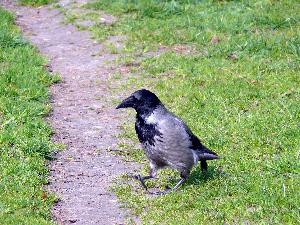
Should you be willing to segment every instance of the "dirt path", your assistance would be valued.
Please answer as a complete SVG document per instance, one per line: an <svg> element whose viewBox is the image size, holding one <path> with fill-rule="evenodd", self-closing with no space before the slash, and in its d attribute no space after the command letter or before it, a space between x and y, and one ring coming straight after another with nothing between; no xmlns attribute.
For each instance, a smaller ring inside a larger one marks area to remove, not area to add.
<svg viewBox="0 0 300 225"><path fill-rule="evenodd" d="M114 177L124 172L133 170L131 164L124 162L106 150L115 147L120 113L116 111L110 101L113 95L107 81L110 76L114 71L106 62L113 60L115 56L107 53L98 54L103 46L94 42L87 31L80 31L72 25L62 24L63 16L59 11L46 6L35 8L17 6L10 1L1 1L5 7L15 12L17 16L17 22L21 27L26 37L30 39L49 60L49 65L53 71L59 73L63 81L51 88L52 94L53 112L50 119L55 131L54 140L66 144L67 149L59 153L56 160L50 164L51 176L49 189L57 193L61 200L53 207L53 214L58 223L63 224L75 223L80 224L123 224L126 211L120 209L116 197L108 189ZM65 1L60 4L67 5L69 1Z"/></svg>

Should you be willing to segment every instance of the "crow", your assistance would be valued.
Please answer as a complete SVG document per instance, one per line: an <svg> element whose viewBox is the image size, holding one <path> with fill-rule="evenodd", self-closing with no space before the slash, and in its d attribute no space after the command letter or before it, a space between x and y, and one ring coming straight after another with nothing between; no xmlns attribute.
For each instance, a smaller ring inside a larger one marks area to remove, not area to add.
<svg viewBox="0 0 300 225"><path fill-rule="evenodd" d="M192 168L200 160L202 172L207 170L207 164L206 160L211 160L219 158L217 154L203 145L197 136L196 137L184 122L184 121L169 111L163 104L155 94L150 91L145 89L142 89L135 92L121 102L115 109L126 108L132 108L136 110L136 117L135 128L138 138L142 145L146 155L150 162L150 176L144 176L138 175L133 176L140 181L143 187L147 190L147 187L144 182L147 179L156 178L157 170L168 166L179 171L181 179L178 182L172 189L168 188L161 192L157 192L154 194L164 194L171 190L177 189L188 177Z"/></svg>

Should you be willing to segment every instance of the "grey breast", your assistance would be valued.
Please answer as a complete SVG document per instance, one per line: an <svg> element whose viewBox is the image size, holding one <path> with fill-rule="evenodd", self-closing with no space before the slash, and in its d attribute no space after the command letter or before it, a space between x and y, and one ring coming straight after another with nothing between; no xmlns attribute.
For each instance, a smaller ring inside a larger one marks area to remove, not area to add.
<svg viewBox="0 0 300 225"><path fill-rule="evenodd" d="M179 170L190 169L195 162L194 156L192 150L190 149L191 143L190 138L185 129L185 125L183 121L168 111L164 107L160 107L153 112L145 121L149 124L156 124L157 128L162 135L160 136L155 136L155 145L151 147L150 151L155 155L152 156L158 157L164 161L168 165Z"/></svg>

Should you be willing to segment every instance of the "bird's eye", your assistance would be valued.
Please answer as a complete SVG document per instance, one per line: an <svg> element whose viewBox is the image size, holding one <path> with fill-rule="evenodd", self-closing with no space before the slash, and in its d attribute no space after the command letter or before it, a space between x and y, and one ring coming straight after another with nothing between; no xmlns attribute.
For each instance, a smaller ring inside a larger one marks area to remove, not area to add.
<svg viewBox="0 0 300 225"><path fill-rule="evenodd" d="M135 97L134 95L135 99L140 100L141 99L141 95L135 95Z"/></svg>

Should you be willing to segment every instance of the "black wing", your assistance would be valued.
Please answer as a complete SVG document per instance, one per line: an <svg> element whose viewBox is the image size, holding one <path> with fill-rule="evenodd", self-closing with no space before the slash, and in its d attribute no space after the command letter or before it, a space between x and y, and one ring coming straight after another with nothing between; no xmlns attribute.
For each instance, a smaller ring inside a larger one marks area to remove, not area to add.
<svg viewBox="0 0 300 225"><path fill-rule="evenodd" d="M190 148L194 150L197 154L199 157L199 159L217 159L219 158L217 154L213 151L209 149L205 146L204 146L196 135L194 135L187 125L182 121L182 122L184 125L185 130L190 138L191 144Z"/></svg>

